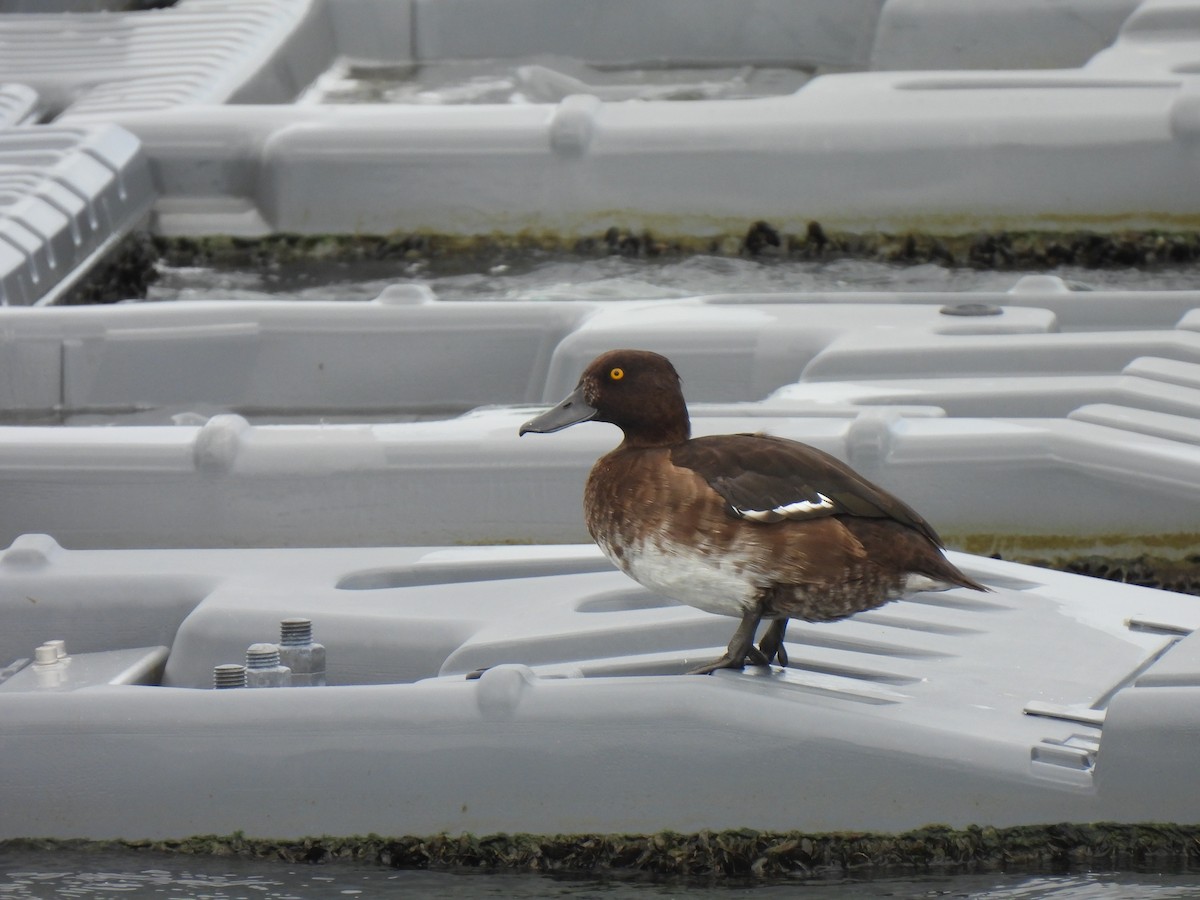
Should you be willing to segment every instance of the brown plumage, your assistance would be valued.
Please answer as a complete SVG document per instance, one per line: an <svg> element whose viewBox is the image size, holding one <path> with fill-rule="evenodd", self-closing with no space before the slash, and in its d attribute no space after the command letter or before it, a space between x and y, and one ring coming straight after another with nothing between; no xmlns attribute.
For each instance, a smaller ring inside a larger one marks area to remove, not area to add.
<svg viewBox="0 0 1200 900"><path fill-rule="evenodd" d="M554 408L523 426L520 433L555 431L586 420L610 422L623 429L624 441L594 465L585 490L585 517L591 535L619 568L651 589L699 608L743 619L724 656L696 672L710 672L718 668L788 661L782 642L788 618L826 622L871 609L914 590L960 587L987 591L946 560L938 534L915 510L828 454L802 443L765 435L737 434L690 438L690 423L677 374L668 359L649 351L617 350L600 355L584 372L574 392ZM757 649L752 642L761 619L772 620Z"/></svg>

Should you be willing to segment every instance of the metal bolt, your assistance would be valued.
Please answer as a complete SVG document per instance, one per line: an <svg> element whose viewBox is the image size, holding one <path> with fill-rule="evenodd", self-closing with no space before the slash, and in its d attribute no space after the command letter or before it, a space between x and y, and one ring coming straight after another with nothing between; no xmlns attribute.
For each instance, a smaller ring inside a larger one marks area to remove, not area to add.
<svg viewBox="0 0 1200 900"><path fill-rule="evenodd" d="M297 617L281 620L281 646L295 646L312 642L312 623L310 619Z"/></svg>
<svg viewBox="0 0 1200 900"><path fill-rule="evenodd" d="M214 667L213 674L213 689L224 689L245 687L247 683L246 672L246 667L238 664L222 664Z"/></svg>
<svg viewBox="0 0 1200 900"><path fill-rule="evenodd" d="M269 643L251 644L246 653L246 686L250 688L269 687L288 687L291 679L291 668L280 664L279 646Z"/></svg>
<svg viewBox="0 0 1200 900"><path fill-rule="evenodd" d="M310 619L298 617L281 620L280 662L291 669L291 686L323 686L326 682L326 651L323 645L312 640L312 623Z"/></svg>

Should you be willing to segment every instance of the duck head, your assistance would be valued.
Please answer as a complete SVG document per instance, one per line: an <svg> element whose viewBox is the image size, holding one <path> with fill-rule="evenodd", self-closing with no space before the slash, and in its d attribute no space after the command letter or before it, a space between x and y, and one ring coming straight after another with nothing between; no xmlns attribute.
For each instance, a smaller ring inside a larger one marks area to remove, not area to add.
<svg viewBox="0 0 1200 900"><path fill-rule="evenodd" d="M669 360L660 354L642 350L613 350L600 355L585 369L575 389L556 406L521 426L519 433L552 433L587 420L610 423L622 429L628 446L668 446L689 439L690 424L678 374Z"/></svg>

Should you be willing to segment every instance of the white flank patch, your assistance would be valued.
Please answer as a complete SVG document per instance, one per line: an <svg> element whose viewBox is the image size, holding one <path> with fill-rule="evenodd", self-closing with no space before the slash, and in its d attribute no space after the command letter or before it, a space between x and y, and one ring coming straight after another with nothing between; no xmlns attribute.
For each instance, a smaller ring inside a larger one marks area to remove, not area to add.
<svg viewBox="0 0 1200 900"><path fill-rule="evenodd" d="M909 573L903 590L904 595L921 592L935 592L947 590L955 586L945 581L938 579L933 579L927 576L915 573Z"/></svg>
<svg viewBox="0 0 1200 900"><path fill-rule="evenodd" d="M627 548L624 560L618 560L602 543L601 548L625 572L648 589L707 612L740 618L753 601L759 588L742 565L745 559L711 552L707 547L660 547L647 540L642 546Z"/></svg>
<svg viewBox="0 0 1200 900"><path fill-rule="evenodd" d="M803 500L776 507L770 510L744 510L733 506L734 511L738 516L749 520L763 522L770 522L793 515L804 514L827 509L832 509L834 505L833 501L823 493L817 492L818 501Z"/></svg>

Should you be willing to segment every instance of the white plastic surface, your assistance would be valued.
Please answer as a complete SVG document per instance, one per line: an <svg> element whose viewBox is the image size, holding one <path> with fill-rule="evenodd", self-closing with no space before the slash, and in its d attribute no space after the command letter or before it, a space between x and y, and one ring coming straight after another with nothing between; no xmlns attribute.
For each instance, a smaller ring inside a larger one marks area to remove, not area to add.
<svg viewBox="0 0 1200 900"><path fill-rule="evenodd" d="M485 404L554 402L567 393L594 354L615 346L644 346L667 353L681 370L699 433L767 430L822 446L916 505L949 540L1025 540L1027 548L1128 550L1128 540L1156 540L1180 547L1195 537L1200 486L1200 296L1193 292L1072 292L1057 280L1026 279L1003 294L873 294L718 297L643 302L441 303L414 291L389 290L375 303L174 303L0 312L2 408L18 419L62 416L76 423L127 423L115 428L17 426L0 428L0 540L34 529L53 533L68 546L323 546L586 540L579 498L587 469L618 440L612 428L590 424L553 437L516 437L531 408L495 409L440 421L408 421ZM257 421L330 418L359 424L252 424ZM965 306L986 315L950 315Z"/></svg>
<svg viewBox="0 0 1200 900"><path fill-rule="evenodd" d="M584 541L581 488L593 461L620 441L615 429L589 424L552 437L517 437L517 429L535 410L517 408L443 421L389 425L253 426L238 416L216 416L204 426L93 428L0 427L0 540L30 529L48 530L70 547L339 546L531 541ZM951 543L975 536L999 541L1020 538L1027 551L1086 550L1148 539L1184 547L1195 538L1200 490L1200 444L1194 419L1110 406L1087 405L1069 419L986 419L930 417L929 411L828 409L821 417L758 415L752 405L710 417L698 406L693 430L699 434L763 430L816 445L835 454L917 507Z"/></svg>
<svg viewBox="0 0 1200 900"><path fill-rule="evenodd" d="M1133 3L1116 0L1048 3L1029 0L988 11L988 39L964 41L967 3L944 0L940 7L903 0L752 0L616 0L523 0L502 4L478 0L183 0L166 9L123 13L102 10L100 0L64 19L55 0L0 5L0 77L33 85L53 107L88 117L151 111L181 104L236 102L287 103L337 57L392 63L559 55L605 65L782 65L805 68L862 69L868 66L912 68L912 61L930 56L929 44L953 45L953 57L931 60L935 68L1074 66L1110 42ZM1011 50L1006 60L996 61L1001 42ZM1039 19L1037 30L1020 27L1032 17Z"/></svg>
<svg viewBox="0 0 1200 900"><path fill-rule="evenodd" d="M844 381L813 381L786 386L774 392L765 404L770 406L844 403L858 405L935 407L952 416L1067 416L1090 404L1102 403L1170 414L1200 420L1200 364L1153 357L1137 357L1115 375L1086 374L955 376L938 377L936 372L922 377L869 380L862 376ZM1200 429L1196 429L1191 440L1200 439Z"/></svg>
<svg viewBox="0 0 1200 900"><path fill-rule="evenodd" d="M1196 124L1188 77L1139 66L1117 75L1079 70L1037 76L1027 73L846 74L815 78L793 96L732 101L580 103L572 97L555 106L406 106L181 108L155 117L120 117L162 163L164 198L155 223L165 233L365 232L426 231L470 235L547 230L563 237L598 235L613 225L671 235L742 234L753 221L765 220L782 231L802 234L811 219L833 229L954 233L993 229L1154 227L1187 221L1200 200L1191 162ZM562 142L563 121L579 139Z"/></svg>
<svg viewBox="0 0 1200 900"><path fill-rule="evenodd" d="M942 405L953 415L1064 415L1077 404L1120 398L1112 378L1134 376L1166 384L1161 401L1147 395L1148 408L1179 411L1186 392L1198 387L1192 367L1200 360L1200 291L1072 291L1058 278L1026 277L1007 292L866 292L705 296L675 300L438 302L422 285L392 285L373 302L173 302L49 310L0 309L0 405L6 412L65 418L159 410L159 422L175 413L228 411L267 416L452 413L485 404L555 402L569 390L594 355L617 346L645 347L665 353L676 362L691 402L757 401L777 391L772 400L792 402L795 414L831 403ZM1046 404L1024 400L1045 394Z"/></svg>
<svg viewBox="0 0 1200 900"><path fill-rule="evenodd" d="M376 302L256 303L190 302L42 310L0 310L0 340L6 340L11 352L0 355L0 406L9 411L103 413L162 408L177 412L233 409L279 414L348 414L387 411L461 411L481 404L537 401L543 392L546 369L555 347L595 306L588 303L525 304L502 302L431 303L397 302L391 290Z"/></svg>
<svg viewBox="0 0 1200 900"><path fill-rule="evenodd" d="M76 654L45 661L41 659L43 649L49 649L50 657L54 656L54 650L43 645L37 648L34 662L0 682L0 692L14 693L19 692L74 691L102 685L158 683L168 655L168 648L163 646L108 650Z"/></svg>
<svg viewBox="0 0 1200 900"><path fill-rule="evenodd" d="M25 85L13 83L0 83L0 129L22 124L35 115L38 100L36 91Z"/></svg>
<svg viewBox="0 0 1200 900"><path fill-rule="evenodd" d="M1200 792L1181 766L1193 756L1197 701L1193 642L1200 615L1193 598L958 555L954 563L997 590L920 595L840 623L789 628L790 667L702 677L673 674L719 652L735 622L656 598L611 569L592 546L268 551L65 551L45 537L27 536L0 556L0 661L24 653L54 626L78 655L163 643L171 648L162 686L113 685L50 692L32 684L0 691L1 804L24 814L0 818L0 837L168 837L236 831L276 838L323 834L543 833L688 831L740 827L780 830L900 830L930 823L1010 825L1054 821L1197 820ZM239 657L248 642L272 636L282 616L310 617L328 645L329 688L212 691L211 666ZM761 757L764 744L789 763L786 777ZM60 799L53 806L34 802L49 789ZM465 673L488 667L474 682Z"/></svg>
<svg viewBox="0 0 1200 900"><path fill-rule="evenodd" d="M152 112L184 103L281 102L288 100L330 61L307 43L306 19L319 15L320 5L307 0L183 0L168 9L121 13L102 12L0 15L0 80L19 81L35 89L46 107L57 112L68 111L75 121L106 122L121 114ZM275 59L290 40L293 45L285 60Z"/></svg>
<svg viewBox="0 0 1200 900"><path fill-rule="evenodd" d="M54 126L0 129L0 305L15 306L51 303L88 271L88 267L144 220L155 197L149 165L135 137L117 126Z"/></svg>
<svg viewBox="0 0 1200 900"><path fill-rule="evenodd" d="M120 11L127 10L130 5L129 0L0 0L0 13L34 13L63 12L76 13L81 12Z"/></svg>
<svg viewBox="0 0 1200 900"><path fill-rule="evenodd" d="M784 0L611 0L599 3L588 0L512 0L501 5L479 0L415 0L415 48L420 59L440 58L451 59L514 57L550 53L608 64L653 63L753 64L758 63L865 68L883 0L807 0L801 4ZM338 15L336 0L331 9Z"/></svg>
<svg viewBox="0 0 1200 900"><path fill-rule="evenodd" d="M809 3L658 0L654 2L390 0L184 0L171 9L143 13L0 16L0 78L28 83L67 121L117 121L143 139L163 189L154 225L166 233L370 232L427 231L463 234L549 230L561 235L596 235L613 225L674 235L739 234L759 218L797 234L814 218L832 229L951 232L1001 228L1187 227L1198 204L1193 150L1200 123L1193 82L1200 71L1200 3L1176 0L1023 1L984 10L965 0L818 0ZM532 58L547 52L599 65L779 65L826 71L791 95L749 100L610 102L567 96L558 104L320 107L291 102L339 57L397 65L480 57Z"/></svg>
<svg viewBox="0 0 1200 900"><path fill-rule="evenodd" d="M883 5L870 58L870 68L881 71L933 69L1067 69L1081 66L1115 40L1123 23L1141 0L1091 0L1087 2L1046 2L1042 0L1014 0L1001 4L982 4L974 0L888 0Z"/></svg>

